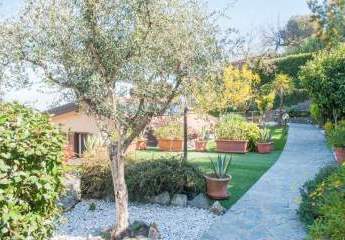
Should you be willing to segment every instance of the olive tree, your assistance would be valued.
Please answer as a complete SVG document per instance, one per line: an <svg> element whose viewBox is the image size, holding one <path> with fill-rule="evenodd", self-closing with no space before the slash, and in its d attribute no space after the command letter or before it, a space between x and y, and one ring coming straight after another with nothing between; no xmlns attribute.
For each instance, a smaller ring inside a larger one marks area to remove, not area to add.
<svg viewBox="0 0 345 240"><path fill-rule="evenodd" d="M113 239L120 239L128 226L128 203L127 190L124 175L124 159L127 148L149 123L152 118L165 112L171 103L181 92L182 87L191 80L195 81L202 80L207 72L213 71L222 53L217 36L217 26L199 2L191 0L121 0L117 1L97 0L31 0L26 3L25 7L18 18L2 22L0 28L0 50L1 76L5 77L11 74L22 80L26 78L28 69L32 69L42 75L42 79L56 84L72 92L85 111L96 117L102 130L108 137L110 157L116 203L116 226L111 234Z"/></svg>

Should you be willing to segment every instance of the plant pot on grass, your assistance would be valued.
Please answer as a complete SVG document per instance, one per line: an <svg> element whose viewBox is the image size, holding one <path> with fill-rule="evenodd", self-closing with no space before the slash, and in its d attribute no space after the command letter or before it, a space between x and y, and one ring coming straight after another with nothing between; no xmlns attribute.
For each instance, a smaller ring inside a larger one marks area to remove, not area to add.
<svg viewBox="0 0 345 240"><path fill-rule="evenodd" d="M234 114L229 114L223 116L220 120L215 127L216 143L216 147L218 152L231 153L247 153L249 148L249 143L252 142L258 138L259 130L256 124L251 123L247 122L244 118L238 115Z"/></svg>
<svg viewBox="0 0 345 240"><path fill-rule="evenodd" d="M207 147L207 140L200 139L196 139L195 142L195 150L201 152L202 152L206 151Z"/></svg>
<svg viewBox="0 0 345 240"><path fill-rule="evenodd" d="M136 142L136 150L146 150L147 148L147 140L143 138L139 138Z"/></svg>
<svg viewBox="0 0 345 240"><path fill-rule="evenodd" d="M229 198L228 187L228 185L231 180L231 175L228 174L230 168L231 162L232 157L228 158L225 156L218 155L218 156L217 160L211 160L210 159L213 172L209 175L205 175L207 190L207 195L212 199L217 200L221 200Z"/></svg>
<svg viewBox="0 0 345 240"><path fill-rule="evenodd" d="M182 139L183 131L182 127L180 123L170 123L170 124L160 127L155 130L155 134L158 139L158 146L161 151L167 151L178 152L182 151L183 141Z"/></svg>
<svg viewBox="0 0 345 240"><path fill-rule="evenodd" d="M262 154L271 153L273 150L273 143L271 140L271 132L269 129L265 128L260 130L260 139L258 140L257 147L257 152Z"/></svg>
<svg viewBox="0 0 345 240"><path fill-rule="evenodd" d="M336 126L329 136L329 141L332 145L334 150L336 161L340 164L344 163L345 161L345 127L337 126Z"/></svg>

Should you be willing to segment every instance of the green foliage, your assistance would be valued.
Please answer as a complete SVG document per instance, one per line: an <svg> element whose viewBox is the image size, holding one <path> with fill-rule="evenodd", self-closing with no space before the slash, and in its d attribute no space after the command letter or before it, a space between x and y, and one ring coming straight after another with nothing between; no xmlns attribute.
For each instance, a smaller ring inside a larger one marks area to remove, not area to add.
<svg viewBox="0 0 345 240"><path fill-rule="evenodd" d="M298 46L290 47L287 50L287 54L289 55L296 54L311 53L316 52L323 49L325 46L325 44L318 38L313 36L308 38L307 38L300 44Z"/></svg>
<svg viewBox="0 0 345 240"><path fill-rule="evenodd" d="M335 127L330 133L328 136L328 139L331 144L335 147L345 147L345 127L343 126L335 126Z"/></svg>
<svg viewBox="0 0 345 240"><path fill-rule="evenodd" d="M205 181L202 174L199 170L188 163L176 158L161 158L158 159L140 162L129 165L126 169L126 177L129 199L135 201L142 201L156 195L166 191L171 194L182 193L189 195L193 195L205 191Z"/></svg>
<svg viewBox="0 0 345 240"><path fill-rule="evenodd" d="M216 160L214 160L211 158L210 157L211 168L213 172L213 176L214 176L220 179L225 178L226 178L229 176L229 172L232 160L232 154L228 159L228 156L226 155L218 155Z"/></svg>
<svg viewBox="0 0 345 240"><path fill-rule="evenodd" d="M267 128L263 128L265 129L260 129L260 136L258 142L262 143L266 143L271 142L272 138L271 130Z"/></svg>
<svg viewBox="0 0 345 240"><path fill-rule="evenodd" d="M345 70L344 66L345 60L345 46L341 46L330 51L325 50L315 55L314 59L306 64L302 69L300 73L300 77L313 100L314 103L318 106L320 113L322 119L328 119L334 121L338 118L339 119L345 117L345 101L343 100L345 95Z"/></svg>
<svg viewBox="0 0 345 240"><path fill-rule="evenodd" d="M311 117L314 123L317 123L322 124L323 122L323 121L320 110L318 105L314 103L313 102L310 106L310 111Z"/></svg>
<svg viewBox="0 0 345 240"><path fill-rule="evenodd" d="M321 169L314 179L308 181L304 184L302 189L300 191L302 200L299 207L298 212L300 218L302 222L306 224L308 226L313 224L314 222L320 215L318 207L319 207L321 199L313 197L313 194L320 185L326 179L337 170L337 166L328 166Z"/></svg>
<svg viewBox="0 0 345 240"><path fill-rule="evenodd" d="M229 114L222 116L220 120L215 127L215 132L217 139L238 140L249 140L249 147L251 150L255 149L255 145L258 139L259 139L260 131L259 127L255 123L247 122L242 116L235 114Z"/></svg>
<svg viewBox="0 0 345 240"><path fill-rule="evenodd" d="M96 204L93 202L89 204L89 211L95 211L96 209Z"/></svg>
<svg viewBox="0 0 345 240"><path fill-rule="evenodd" d="M171 123L160 127L155 130L155 135L157 138L164 139L182 139L183 135L183 131L182 124L177 122L173 123Z"/></svg>
<svg viewBox="0 0 345 240"><path fill-rule="evenodd" d="M332 122L328 121L324 124L325 135L327 136L327 137L331 135L331 134L334 129L334 124Z"/></svg>
<svg viewBox="0 0 345 240"><path fill-rule="evenodd" d="M310 235L311 239L329 239L340 240L344 239L345 233L344 225L345 223L345 166L341 166L335 169L331 169L324 172L322 176L312 185L313 187L305 194L308 194L306 199L309 205L305 205L303 209L310 213L301 216L308 216L307 220L310 221L306 223L310 225ZM305 209L309 206L309 210ZM307 213L303 211L302 213Z"/></svg>
<svg viewBox="0 0 345 240"><path fill-rule="evenodd" d="M167 191L171 194L180 193L191 195L204 191L204 180L201 172L191 165L173 157L164 157L152 160L136 161L128 163L125 169L126 177L125 175L128 191L130 201L147 201L148 198ZM83 198L94 198L98 199L113 198L113 190L111 173L109 167L94 165L84 169L81 180L81 189Z"/></svg>
<svg viewBox="0 0 345 240"><path fill-rule="evenodd" d="M29 239L42 240L49 239L53 232L54 227L53 222L59 211L56 203L62 188L62 175L63 171L62 166L64 138L58 129L51 125L47 116L26 108L18 104L0 104L0 213L0 239L5 240L20 240Z"/></svg>

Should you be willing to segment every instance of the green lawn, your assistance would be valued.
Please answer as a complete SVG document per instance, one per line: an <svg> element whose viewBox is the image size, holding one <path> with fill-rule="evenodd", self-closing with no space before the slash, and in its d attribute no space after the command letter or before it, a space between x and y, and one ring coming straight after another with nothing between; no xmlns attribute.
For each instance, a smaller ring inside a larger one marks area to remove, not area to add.
<svg viewBox="0 0 345 240"><path fill-rule="evenodd" d="M230 173L232 176L232 180L228 188L231 195L229 199L222 201L222 205L227 208L231 207L276 161L279 157L285 145L287 137L287 129L278 127L271 128L273 141L275 145L275 149L272 153L268 154L246 153L248 154L233 154L233 159ZM188 161L194 165L200 168L206 173L210 171L210 158L216 158L218 154L214 152L212 143L209 143L210 152L203 153L190 151L188 154ZM137 151L131 156L137 160L155 159L163 156L179 155L179 153L173 153L161 152L156 149L152 149L144 151Z"/></svg>

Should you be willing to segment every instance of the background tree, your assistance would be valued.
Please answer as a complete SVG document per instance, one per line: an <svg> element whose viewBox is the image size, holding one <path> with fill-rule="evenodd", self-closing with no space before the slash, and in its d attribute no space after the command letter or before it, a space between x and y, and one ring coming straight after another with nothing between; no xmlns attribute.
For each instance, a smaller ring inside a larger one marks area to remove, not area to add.
<svg viewBox="0 0 345 240"><path fill-rule="evenodd" d="M192 85L194 98L196 107L195 108L204 112L222 113L230 110L244 111L248 110L249 105L254 99L256 92L256 87L260 81L260 77L249 69L247 65L243 65L241 68L230 65L224 69L222 75L218 74L214 74L206 78L204 82L196 82Z"/></svg>
<svg viewBox="0 0 345 240"><path fill-rule="evenodd" d="M285 74L278 74L274 80L272 84L272 88L279 97L280 104L279 105L279 110L280 114L279 119L280 124L282 123L282 119L284 103L284 96L292 91L294 87L293 82L289 75Z"/></svg>
<svg viewBox="0 0 345 240"><path fill-rule="evenodd" d="M128 225L128 197L124 174L124 159L127 148L131 143L143 130L154 116L164 113L173 99L180 93L184 84L191 79L202 81L207 73L219 58L221 51L216 39L217 30L200 4L191 0L131 0L117 1L95 0L37 0L28 2L18 18L2 23L0 30L0 52L2 77L9 74L25 79L29 68L41 73L43 79L70 90L86 112L96 117L101 129L107 137L109 144L111 167L115 192L116 216L116 226L112 233L112 239L121 238Z"/></svg>
<svg viewBox="0 0 345 240"><path fill-rule="evenodd" d="M309 0L308 5L312 13L312 19L314 23L318 25L317 33L318 37L329 47L337 45L340 42L344 42L345 38L345 0L322 0L324 1L316 0Z"/></svg>
<svg viewBox="0 0 345 240"><path fill-rule="evenodd" d="M258 95L255 100L258 110L259 110L262 117L262 121L264 121L266 116L266 113L274 108L273 107L275 97L275 93L276 92L272 91L270 84L266 84L262 86Z"/></svg>
<svg viewBox="0 0 345 240"><path fill-rule="evenodd" d="M345 114L345 104L344 100L345 92L345 71L344 67L345 61L345 46L340 46L330 51L325 50L315 55L313 60L307 63L302 69L300 73L300 77L309 93L312 98L313 102L320 113L322 121L329 120L335 122L339 119L344 118Z"/></svg>

